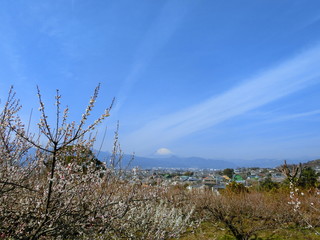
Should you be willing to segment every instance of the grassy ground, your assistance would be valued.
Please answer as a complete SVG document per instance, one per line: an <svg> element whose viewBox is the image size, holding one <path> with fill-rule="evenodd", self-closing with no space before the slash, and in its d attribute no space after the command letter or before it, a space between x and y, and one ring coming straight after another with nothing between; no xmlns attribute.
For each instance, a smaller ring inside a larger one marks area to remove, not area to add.
<svg viewBox="0 0 320 240"><path fill-rule="evenodd" d="M257 236L251 238L251 239L262 240L319 240L320 236L316 235L315 231L311 229L299 228L288 228L284 229L278 229L270 231L259 232ZM201 226L194 231L189 231L182 235L178 240L234 240L235 238L231 235L224 229L216 225L210 224L212 223L205 223L201 224ZM319 233L320 228L316 229Z"/></svg>

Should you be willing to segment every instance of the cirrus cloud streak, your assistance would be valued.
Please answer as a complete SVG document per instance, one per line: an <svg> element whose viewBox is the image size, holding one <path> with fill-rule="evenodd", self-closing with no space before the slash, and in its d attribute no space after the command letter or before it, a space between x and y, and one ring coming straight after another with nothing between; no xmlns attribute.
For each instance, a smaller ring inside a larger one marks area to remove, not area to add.
<svg viewBox="0 0 320 240"><path fill-rule="evenodd" d="M125 144L132 145L137 153L153 149L160 145L168 143L194 133L214 126L222 122L230 119L294 93L312 85L320 82L320 70L319 66L320 58L320 44L301 53L293 58L282 63L251 78L244 81L239 85L234 87L218 96L214 96L200 103L181 110L175 113L169 114L146 124L142 127L129 135L125 139Z"/></svg>

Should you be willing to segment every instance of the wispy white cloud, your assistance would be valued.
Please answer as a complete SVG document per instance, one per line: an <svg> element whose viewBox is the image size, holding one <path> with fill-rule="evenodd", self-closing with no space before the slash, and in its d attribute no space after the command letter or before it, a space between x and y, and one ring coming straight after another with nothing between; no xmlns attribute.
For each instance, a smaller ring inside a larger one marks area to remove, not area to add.
<svg viewBox="0 0 320 240"><path fill-rule="evenodd" d="M182 5L178 3L182 2L175 0L171 0L166 2L163 7L159 14L149 29L146 33L144 39L138 47L133 62L131 69L126 78L124 82L122 87L117 95L117 103L115 108L114 113L118 111L127 99L129 93L136 82L142 75L156 54L166 45L182 22L185 16L195 3L186 3Z"/></svg>
<svg viewBox="0 0 320 240"><path fill-rule="evenodd" d="M135 147L135 151L145 151L171 141L208 128L259 107L293 93L313 84L320 82L320 70L319 66L320 58L320 45L316 46L301 53L295 57L282 63L275 67L265 71L256 76L246 80L241 84L220 95L210 98L203 102L187 108L173 114L169 114L149 123L126 137L126 142Z"/></svg>
<svg viewBox="0 0 320 240"><path fill-rule="evenodd" d="M291 120L303 118L313 116L319 115L320 117L320 109L316 110L300 113L293 114L289 114L284 116L273 117L273 118L267 121L268 122L278 122Z"/></svg>
<svg viewBox="0 0 320 240"><path fill-rule="evenodd" d="M308 27L311 25L318 23L320 20L320 15L315 15L317 16L310 16L309 18L306 22L302 22L300 28L301 29Z"/></svg>

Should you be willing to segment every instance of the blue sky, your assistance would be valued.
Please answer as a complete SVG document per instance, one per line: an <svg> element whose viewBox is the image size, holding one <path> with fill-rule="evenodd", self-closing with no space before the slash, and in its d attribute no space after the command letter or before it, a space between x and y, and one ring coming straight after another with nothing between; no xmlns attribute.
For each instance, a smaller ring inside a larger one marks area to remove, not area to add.
<svg viewBox="0 0 320 240"><path fill-rule="evenodd" d="M21 1L0 1L0 99L5 99L9 86L13 85L23 105L22 118L27 120L32 108L37 110L36 85L40 87L49 112L53 109L55 89L60 88L63 105L69 105L71 109L70 119L78 121L96 85L101 82L101 91L92 119L98 116L115 96L117 102L110 116L99 129L98 146L103 134L104 128L108 125L107 140L102 149L110 150L116 123L120 120L120 141L124 152L144 156L151 156L158 150L159 155L170 153L180 156L196 156L220 159L246 159L275 158L279 159L320 158L320 1L284 0L240 1L236 0L198 1L185 0L153 1L58 0L52 1L40 0ZM33 123L37 122L37 115L33 113Z"/></svg>

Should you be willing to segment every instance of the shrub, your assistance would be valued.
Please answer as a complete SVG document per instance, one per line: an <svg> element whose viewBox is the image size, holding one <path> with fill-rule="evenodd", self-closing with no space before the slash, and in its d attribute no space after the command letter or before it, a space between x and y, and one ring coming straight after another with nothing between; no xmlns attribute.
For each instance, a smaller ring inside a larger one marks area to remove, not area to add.
<svg viewBox="0 0 320 240"><path fill-rule="evenodd" d="M278 189L279 189L280 186L279 183L275 182L274 183L269 175L268 177L264 179L264 180L260 182L258 189L261 191L274 191Z"/></svg>
<svg viewBox="0 0 320 240"><path fill-rule="evenodd" d="M278 229L292 222L296 221L296 215L290 211L290 207L287 203L286 195L281 193L275 194L267 194L260 192L240 193L225 192L224 194L218 195L210 192L206 192L196 199L194 200L197 207L197 211L205 222L210 222L217 228L224 228L238 240L247 240L253 237L257 237L260 231ZM214 227L211 231L215 231Z"/></svg>
<svg viewBox="0 0 320 240"><path fill-rule="evenodd" d="M230 182L227 186L226 184L226 191L228 192L241 194L239 193L247 193L248 191L248 189L243 185L245 184L234 182L236 181L234 181Z"/></svg>

